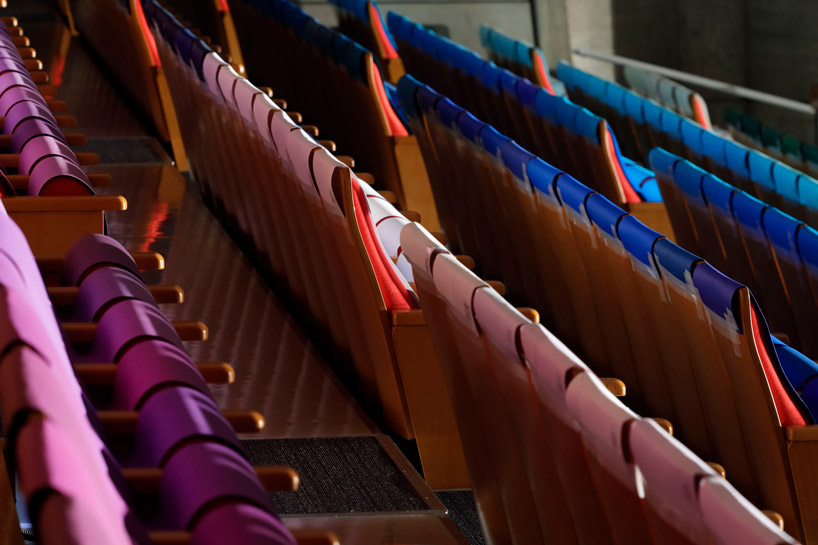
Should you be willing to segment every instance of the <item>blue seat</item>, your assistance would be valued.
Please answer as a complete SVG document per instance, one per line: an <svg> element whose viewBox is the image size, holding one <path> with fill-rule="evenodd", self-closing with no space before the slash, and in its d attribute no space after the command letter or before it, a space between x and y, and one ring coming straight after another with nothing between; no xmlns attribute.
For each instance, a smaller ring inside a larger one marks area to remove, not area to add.
<svg viewBox="0 0 818 545"><path fill-rule="evenodd" d="M775 250L777 255L785 257L792 263L800 263L801 259L796 242L797 232L802 225L802 222L774 207L769 207L764 213L762 219L763 228L766 234L768 239Z"/></svg>
<svg viewBox="0 0 818 545"><path fill-rule="evenodd" d="M818 281L818 231L808 226L804 226L796 233L796 241L799 251L801 257L808 270L814 279L814 281ZM818 286L813 287L818 288Z"/></svg>
<svg viewBox="0 0 818 545"><path fill-rule="evenodd" d="M818 211L818 183L815 179L804 176L798 178L798 201L803 205Z"/></svg>
<svg viewBox="0 0 818 545"><path fill-rule="evenodd" d="M626 90L624 99L626 115L630 117L636 124L644 124L645 122L644 105L646 101L634 93Z"/></svg>
<svg viewBox="0 0 818 545"><path fill-rule="evenodd" d="M515 90L516 97L526 107L533 112L536 112L537 104L537 95L541 92L546 92L539 86L533 83L529 80L525 78L518 78Z"/></svg>
<svg viewBox="0 0 818 545"><path fill-rule="evenodd" d="M726 165L735 175L745 179L750 179L750 173L748 163L748 155L749 149L739 144L729 140L725 140L724 145L725 149Z"/></svg>
<svg viewBox="0 0 818 545"><path fill-rule="evenodd" d="M732 195L738 191L737 188L715 176L707 173L702 180L702 190L706 200L709 204L720 212L730 217L732 216Z"/></svg>
<svg viewBox="0 0 818 545"><path fill-rule="evenodd" d="M609 83L606 89L606 103L616 111L619 115L623 116L627 115L627 111L625 105L626 90L619 85L614 83Z"/></svg>
<svg viewBox="0 0 818 545"><path fill-rule="evenodd" d="M500 93L500 79L502 71L497 65L492 62L489 62L484 65L481 77L481 81L485 87L496 93Z"/></svg>
<svg viewBox="0 0 818 545"><path fill-rule="evenodd" d="M574 132L578 135L586 138L596 145L600 145L599 130L599 126L603 119L584 108L578 108L574 118Z"/></svg>
<svg viewBox="0 0 818 545"><path fill-rule="evenodd" d="M470 50L466 50L459 58L461 69L466 73L476 78L480 78L484 69L484 66L489 62Z"/></svg>
<svg viewBox="0 0 818 545"><path fill-rule="evenodd" d="M679 142L683 142L681 130L682 117L667 109L662 112L661 123L662 131L673 139Z"/></svg>
<svg viewBox="0 0 818 545"><path fill-rule="evenodd" d="M605 102L607 95L606 87L608 85L606 81L591 75L588 75L588 82L587 93L601 103Z"/></svg>
<svg viewBox="0 0 818 545"><path fill-rule="evenodd" d="M575 120L580 108L574 104L569 100L562 97L557 97L558 99L554 104L554 118L557 124L564 127L570 131L573 132L575 128Z"/></svg>
<svg viewBox="0 0 818 545"><path fill-rule="evenodd" d="M771 191L775 191L775 185L772 174L773 160L755 151L748 152L748 163L750 178L752 181Z"/></svg>
<svg viewBox="0 0 818 545"><path fill-rule="evenodd" d="M679 246L666 238L661 238L653 245L653 253L655 261L661 273L669 273L674 280L674 283L679 286L687 286L688 290L692 290L692 275L697 265L703 261L701 258Z"/></svg>
<svg viewBox="0 0 818 545"><path fill-rule="evenodd" d="M450 99L443 97L437 101L436 106L437 115L443 125L450 128L455 129L457 128L457 119L466 110L455 104Z"/></svg>
<svg viewBox="0 0 818 545"><path fill-rule="evenodd" d="M655 275L655 264L653 260L653 249L656 242L664 236L645 225L632 215L628 215L620 220L618 226L618 236L624 247L632 257L644 266L651 276Z"/></svg>
<svg viewBox="0 0 818 545"><path fill-rule="evenodd" d="M539 116L552 122L556 122L556 111L559 106L564 100L563 98L552 95L543 90L543 91L537 94L536 99L536 112Z"/></svg>
<svg viewBox="0 0 818 545"><path fill-rule="evenodd" d="M655 131L662 132L662 116L665 109L657 103L647 99L643 104L644 118L646 123Z"/></svg>
<svg viewBox="0 0 818 545"><path fill-rule="evenodd" d="M344 35L339 33L334 33L332 40L332 57L335 63L340 65L344 63L347 57L347 49L353 43L350 39Z"/></svg>
<svg viewBox="0 0 818 545"><path fill-rule="evenodd" d="M792 201L797 202L799 201L798 187L801 174L794 169L778 161L774 161L772 169L772 177L777 192Z"/></svg>
<svg viewBox="0 0 818 545"><path fill-rule="evenodd" d="M704 130L701 134L701 143L703 155L713 160L716 164L727 167L726 160L726 153L725 144L726 140L720 136L710 131Z"/></svg>
<svg viewBox="0 0 818 545"><path fill-rule="evenodd" d="M557 63L556 72L558 79L563 82L567 89L573 89L578 85L574 78L575 74L573 67L564 61L561 60Z"/></svg>
<svg viewBox="0 0 818 545"><path fill-rule="evenodd" d="M420 117L419 105L417 98L418 91L422 87L421 83L410 75L405 75L398 81L397 88L397 92L404 109L408 116L416 118Z"/></svg>
<svg viewBox="0 0 818 545"><path fill-rule="evenodd" d="M628 216L628 213L612 202L600 194L596 193L588 197L585 203L587 215L592 222L601 230L613 240L618 240L618 225L622 218Z"/></svg>
<svg viewBox="0 0 818 545"><path fill-rule="evenodd" d="M668 180L673 180L674 176L675 166L680 159L679 157L661 148L654 148L649 152L648 161L652 170L659 175Z"/></svg>
<svg viewBox="0 0 818 545"><path fill-rule="evenodd" d="M807 386L809 382L817 382L812 379L818 377L818 363L817 363L791 347L774 337L772 339L774 348L777 356L785 375L796 390L802 392L801 397L808 406L813 407L818 406L818 383Z"/></svg>
<svg viewBox="0 0 818 545"><path fill-rule="evenodd" d="M499 88L511 97L516 97L516 89L518 80L521 78L512 72L506 69L500 69L499 78Z"/></svg>
<svg viewBox="0 0 818 545"><path fill-rule="evenodd" d="M481 131L480 136L481 143L484 149L492 156L497 158L501 158L502 147L512 140L499 132L491 125L487 126Z"/></svg>
<svg viewBox="0 0 818 545"><path fill-rule="evenodd" d="M458 127L462 135L470 141L476 144L481 144L480 135L482 130L490 125L483 122L467 111L457 118Z"/></svg>
<svg viewBox="0 0 818 545"><path fill-rule="evenodd" d="M674 179L684 193L686 197L701 206L706 206L702 191L702 180L709 173L687 161L678 161L674 168Z"/></svg>
<svg viewBox="0 0 818 545"><path fill-rule="evenodd" d="M587 197L597 192L592 190L569 175L565 174L557 178L556 183L556 189L563 206L568 208L573 214L581 216L585 214L584 210Z"/></svg>
<svg viewBox="0 0 818 545"><path fill-rule="evenodd" d="M530 181L539 199L543 199L555 206L561 205L555 189L555 181L564 173L560 170L539 158L536 157L527 163L527 173Z"/></svg>
<svg viewBox="0 0 818 545"><path fill-rule="evenodd" d="M481 43L485 48L490 49L492 48L491 34L493 33L493 29L482 23L479 28L479 34L481 39Z"/></svg>
<svg viewBox="0 0 818 545"><path fill-rule="evenodd" d="M501 147L501 156L504 164L514 175L515 182L526 186L526 190L530 190L531 186L527 174L527 165L535 156L517 144L516 142L508 141Z"/></svg>
<svg viewBox="0 0 818 545"><path fill-rule="evenodd" d="M421 110L427 116L430 114L435 115L437 102L443 97L427 85L424 85L417 90L417 102Z"/></svg>
<svg viewBox="0 0 818 545"><path fill-rule="evenodd" d="M519 40L515 40L514 49L514 60L518 63L529 68L533 67L533 59L530 53L531 49L531 45Z"/></svg>
<svg viewBox="0 0 818 545"><path fill-rule="evenodd" d="M680 128L683 143L689 150L698 155L703 155L702 138L702 133L705 131L699 125L687 119L683 119Z"/></svg>
<svg viewBox="0 0 818 545"><path fill-rule="evenodd" d="M765 237L762 221L764 210L769 207L765 203L743 191L739 191L733 194L732 207L734 216L744 230L748 231L761 238Z"/></svg>

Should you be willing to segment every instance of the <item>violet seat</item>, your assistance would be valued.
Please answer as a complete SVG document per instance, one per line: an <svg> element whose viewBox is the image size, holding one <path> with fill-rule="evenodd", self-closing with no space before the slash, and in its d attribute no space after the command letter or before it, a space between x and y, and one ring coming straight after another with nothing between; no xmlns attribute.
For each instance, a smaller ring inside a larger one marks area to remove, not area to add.
<svg viewBox="0 0 818 545"><path fill-rule="evenodd" d="M88 234L77 239L68 250L65 256L62 279L65 285L74 286L79 285L85 276L96 268L103 266L114 266L127 271L140 278L139 268L127 250L113 238L99 234Z"/></svg>
<svg viewBox="0 0 818 545"><path fill-rule="evenodd" d="M121 269L109 267L105 267L93 271L86 276L79 288L75 304L71 310L70 321L89 322L97 322L109 307L120 301L131 299L143 301L149 304L157 305L155 300L143 282L132 274Z"/></svg>

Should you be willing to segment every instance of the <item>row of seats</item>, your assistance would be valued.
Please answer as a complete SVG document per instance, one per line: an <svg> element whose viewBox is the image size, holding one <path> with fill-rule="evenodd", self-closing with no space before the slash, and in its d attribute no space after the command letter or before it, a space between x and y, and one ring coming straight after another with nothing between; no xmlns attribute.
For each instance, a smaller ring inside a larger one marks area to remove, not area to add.
<svg viewBox="0 0 818 545"><path fill-rule="evenodd" d="M492 128L408 76L398 84L402 96L415 97L416 127L429 171L451 172L447 191L460 206L453 210L459 228L474 230L478 269L497 263L508 286L522 285L528 302L540 310L543 323L576 352L599 374L623 380L628 390L627 405L639 413L669 419L684 443L700 456L723 465L731 482L755 504L780 512L790 533L808 535L816 530L808 493L818 482L794 451L811 447L784 435L798 429L812 429L812 415L793 387L778 357L791 359L791 349L773 342L764 318L748 289L646 226L605 198L506 138L495 136ZM498 149L488 152L476 142L500 141ZM450 124L441 120L443 110L454 109Z"/></svg>
<svg viewBox="0 0 818 545"><path fill-rule="evenodd" d="M481 25L479 30L482 44L489 52L489 58L498 65L524 77L553 94L565 94L555 92L548 70L548 64L541 49L527 42L515 39L487 25Z"/></svg>
<svg viewBox="0 0 818 545"><path fill-rule="evenodd" d="M613 83L603 80L560 61L557 71L574 99L618 122L624 129L618 134L631 134L633 145L647 162L647 154L655 147L661 147L685 157L694 163L755 196L776 206L814 227L818 226L818 180L764 154L751 149L713 131L708 130L651 100L643 98Z"/></svg>
<svg viewBox="0 0 818 545"><path fill-rule="evenodd" d="M382 72L391 83L396 83L404 73L403 65L397 53L397 47L383 19L380 11L376 3L368 0L332 0L331 2L336 8L338 19L338 30L374 54Z"/></svg>
<svg viewBox="0 0 818 545"><path fill-rule="evenodd" d="M302 113L309 113L309 120L317 124L342 152L355 158L357 169L372 174L378 187L393 192L397 203L401 208L418 211L434 229L436 218L426 177L420 165L416 141L410 135L395 106L372 53L346 36L322 24L288 0L269 0L253 2L243 0L235 4L233 10L239 25L239 36L246 54L248 73L253 80L268 86L287 99L288 105ZM290 53L271 57L265 53L269 47ZM257 42L263 37L264 43Z"/></svg>
<svg viewBox="0 0 818 545"><path fill-rule="evenodd" d="M791 166L814 176L818 175L818 147L803 142L768 125L762 125L760 121L750 115L739 112L731 108L726 108L724 114L725 122L733 137L749 146L762 150L769 155L785 162Z"/></svg>
<svg viewBox="0 0 818 545"><path fill-rule="evenodd" d="M297 125L285 111L192 36L166 11L153 2L147 9L168 74L193 172L220 217L252 244L255 264L287 294L295 313L309 325L317 345L327 347L336 371L372 408L377 421L401 437L417 439L426 478L447 485L465 486L465 469L446 392L431 392L426 385L430 373L439 373L433 348L423 325L416 297L406 277L411 271L401 257L396 232L408 220L346 165Z"/></svg>
<svg viewBox="0 0 818 545"><path fill-rule="evenodd" d="M29 177L27 187L21 189L21 194L58 196L67 195L93 195L94 191L87 176L81 168L78 158L71 149L56 119L25 65L5 26L0 24L0 113L4 118L2 133L11 137L7 148L16 156L5 161L0 170L0 195L7 197L19 194L5 174L15 173Z"/></svg>
<svg viewBox="0 0 818 545"><path fill-rule="evenodd" d="M4 359L0 365L3 422L13 455L11 459L36 532L43 543L150 543L149 531L189 532L190 543L221 543L239 536L243 542L265 538L271 543L296 543L284 528L235 434L234 425L243 432L259 425L252 413L229 421L220 412L197 365L186 354L180 341L196 339L197 334L169 321L159 309L153 294L168 291L143 284L136 261L118 243L103 235L88 235L77 240L61 262L60 300L52 302L55 287L46 288L22 233L6 215L2 218L4 261L2 279ZM85 369L103 364L116 366L113 376L101 382ZM155 480L143 476L151 470L156 474ZM63 323L58 327L55 311Z"/></svg>
<svg viewBox="0 0 818 545"><path fill-rule="evenodd" d="M499 544L570 544L581 543L676 544L727 543L781 544L796 543L738 493L728 482L650 419L644 419L620 403L590 369L545 328L525 317L464 266L418 224L409 224L401 230L401 245L413 268L415 284L437 348L463 440L474 492L488 541Z"/></svg>
<svg viewBox="0 0 818 545"><path fill-rule="evenodd" d="M160 140L170 143L176 165L181 171L188 171L188 166L175 112L167 91L167 83L152 35L147 27L141 0L72 0L68 2L61 2L69 20L99 55L112 75L129 91L130 95L154 128Z"/></svg>
<svg viewBox="0 0 818 545"><path fill-rule="evenodd" d="M561 97L557 97L527 80L484 59L459 45L390 11L388 23L399 44L399 49L408 71L424 81L431 81L447 95L461 101L463 105L491 123L505 134L509 134L548 161L585 180L614 201L625 203L660 200L655 180L650 171L622 157L615 137L605 120Z"/></svg>
<svg viewBox="0 0 818 545"><path fill-rule="evenodd" d="M624 69L624 77L629 87L638 94L656 101L679 114L696 122L706 129L713 129L707 106L701 95L674 81L649 71L626 65Z"/></svg>
<svg viewBox="0 0 818 545"><path fill-rule="evenodd" d="M651 165L657 174L665 201L672 204L669 213L679 244L703 256L717 267L751 288L765 310L774 331L787 337L789 343L812 358L818 358L818 341L813 337L814 326L818 317L818 276L814 276L818 268L818 231L683 159L659 148L651 152Z"/></svg>

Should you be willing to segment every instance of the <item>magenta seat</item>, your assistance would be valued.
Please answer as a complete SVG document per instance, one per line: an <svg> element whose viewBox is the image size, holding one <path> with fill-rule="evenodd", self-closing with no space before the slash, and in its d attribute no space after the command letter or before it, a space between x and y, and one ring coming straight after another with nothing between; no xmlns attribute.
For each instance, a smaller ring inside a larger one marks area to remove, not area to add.
<svg viewBox="0 0 818 545"><path fill-rule="evenodd" d="M58 156L49 156L37 162L30 175L28 187L28 195L51 196L79 195L93 195L94 193L86 174L74 161Z"/></svg>
<svg viewBox="0 0 818 545"><path fill-rule="evenodd" d="M296 541L280 520L273 516L268 512L253 505L238 503L232 503L216 507L200 518L192 532L192 543L199 545L220 545L231 542L240 543L244 545L295 545Z"/></svg>
<svg viewBox="0 0 818 545"><path fill-rule="evenodd" d="M131 299L140 300L150 304L157 305L155 300L148 289L142 281L129 272L113 267L98 268L86 276L79 288L75 305L73 306L70 316L70 321L89 322L97 322L110 306L122 300Z"/></svg>
<svg viewBox="0 0 818 545"><path fill-rule="evenodd" d="M11 144L11 150L18 153L23 149L25 145L35 137L44 136L49 136L57 139L67 144L61 131L48 121L43 120L39 118L30 118L24 120L18 124L12 135Z"/></svg>
<svg viewBox="0 0 818 545"><path fill-rule="evenodd" d="M89 272L100 266L114 266L128 271L135 276L140 277L139 269L129 252L113 238L100 234L89 234L77 239L67 251L64 262L63 275L63 284L76 287Z"/></svg>
<svg viewBox="0 0 818 545"><path fill-rule="evenodd" d="M209 395L209 389L201 374L185 351L167 342L149 340L138 344L126 352L117 364L111 408L119 410L137 410L151 393L161 387L173 385L184 386L198 390L203 393Z"/></svg>
<svg viewBox="0 0 818 545"><path fill-rule="evenodd" d="M40 161L51 156L62 157L78 165L77 159L75 155L62 138L46 135L34 137L27 142L21 150L18 167L19 174L31 174L33 170Z"/></svg>

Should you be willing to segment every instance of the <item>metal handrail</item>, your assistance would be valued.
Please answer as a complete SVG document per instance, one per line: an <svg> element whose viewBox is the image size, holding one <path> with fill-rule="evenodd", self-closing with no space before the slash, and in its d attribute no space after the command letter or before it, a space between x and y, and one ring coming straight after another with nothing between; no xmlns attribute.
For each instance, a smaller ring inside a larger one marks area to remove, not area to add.
<svg viewBox="0 0 818 545"><path fill-rule="evenodd" d="M763 92L669 68L616 55L598 53L578 48L573 50L574 54L624 66L631 66L653 72L677 80L690 83L700 87L711 89L727 94L769 104L793 111L813 116L818 115L818 110L810 104Z"/></svg>

